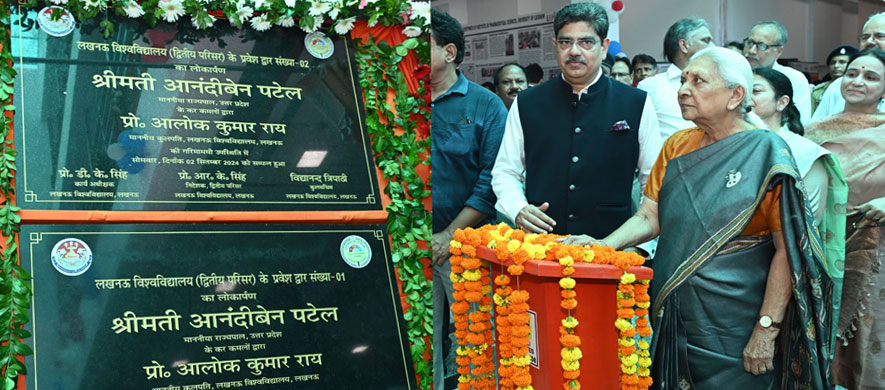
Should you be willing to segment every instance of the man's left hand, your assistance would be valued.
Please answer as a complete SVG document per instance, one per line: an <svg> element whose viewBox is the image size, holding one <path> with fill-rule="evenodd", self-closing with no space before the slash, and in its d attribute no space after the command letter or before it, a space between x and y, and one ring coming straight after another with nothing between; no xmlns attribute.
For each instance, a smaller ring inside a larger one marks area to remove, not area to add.
<svg viewBox="0 0 885 390"><path fill-rule="evenodd" d="M444 230L438 233L434 233L432 237L432 253L433 251L432 265L441 265L447 260L448 260L451 254L449 250L450 243L453 238L454 233L447 230Z"/></svg>

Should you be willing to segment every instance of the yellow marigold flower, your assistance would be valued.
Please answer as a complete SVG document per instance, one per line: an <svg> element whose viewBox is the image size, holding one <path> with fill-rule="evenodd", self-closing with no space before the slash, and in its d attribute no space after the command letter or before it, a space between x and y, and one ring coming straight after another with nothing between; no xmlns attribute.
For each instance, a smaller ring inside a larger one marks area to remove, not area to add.
<svg viewBox="0 0 885 390"><path fill-rule="evenodd" d="M544 244L544 248L548 250L552 248L555 244L556 246L556 242L552 241L550 241Z"/></svg>
<svg viewBox="0 0 885 390"><path fill-rule="evenodd" d="M481 288L480 292L484 295L486 295L490 294L492 290L492 286L490 285L483 285Z"/></svg>
<svg viewBox="0 0 885 390"><path fill-rule="evenodd" d="M648 350L650 346L648 342L645 340L641 340L637 343L637 347L643 350Z"/></svg>
<svg viewBox="0 0 885 390"><path fill-rule="evenodd" d="M621 332L626 331L634 327L632 325L629 321L627 321L621 318L618 318L615 323L615 325Z"/></svg>
<svg viewBox="0 0 885 390"><path fill-rule="evenodd" d="M512 365L513 363L511 358L501 358L503 359L499 359L499 361L502 365L507 366Z"/></svg>
<svg viewBox="0 0 885 390"><path fill-rule="evenodd" d="M561 356L563 360L570 361L574 361L578 360L582 358L582 353L579 347L574 347L572 348L562 348L561 352Z"/></svg>
<svg viewBox="0 0 885 390"><path fill-rule="evenodd" d="M469 352L469 348L463 346L459 346L456 351L457 355L462 356L467 356Z"/></svg>
<svg viewBox="0 0 885 390"><path fill-rule="evenodd" d="M519 249L519 248L521 244L518 240L512 240L508 242L507 246L507 250L512 253Z"/></svg>
<svg viewBox="0 0 885 390"><path fill-rule="evenodd" d="M649 377L650 375L650 370L649 368L645 368L641 367L637 369L637 375L645 377Z"/></svg>
<svg viewBox="0 0 885 390"><path fill-rule="evenodd" d="M524 242L531 244L533 244L535 239L540 236L536 233L529 233L528 235L527 233L523 239Z"/></svg>
<svg viewBox="0 0 885 390"><path fill-rule="evenodd" d="M623 374L630 375L634 374L636 372L636 368L635 366L623 365L622 363L621 368L621 370Z"/></svg>
<svg viewBox="0 0 885 390"><path fill-rule="evenodd" d="M640 358L635 354L629 354L631 355L624 356L620 359L622 364L630 366L635 366Z"/></svg>
<svg viewBox="0 0 885 390"><path fill-rule="evenodd" d="M638 359L638 363L640 367L649 368L651 365L651 359L647 357L643 357Z"/></svg>
<svg viewBox="0 0 885 390"><path fill-rule="evenodd" d="M464 279L460 276L462 275L452 272L454 273L450 273L450 280L454 283L458 283L463 282Z"/></svg>
<svg viewBox="0 0 885 390"><path fill-rule="evenodd" d="M493 306L491 305L479 305L479 310L483 312L490 312L493 310Z"/></svg>
<svg viewBox="0 0 885 390"><path fill-rule="evenodd" d="M494 303L499 306L503 305L507 302L507 298L499 295L498 294L494 294L493 299Z"/></svg>
<svg viewBox="0 0 885 390"><path fill-rule="evenodd" d="M480 270L478 269L474 269L476 270L465 270L462 275L464 279L468 280L469 281L478 281L481 279L482 275Z"/></svg>
<svg viewBox="0 0 885 390"><path fill-rule="evenodd" d="M459 383L469 383L471 380L470 376L466 375L460 375L458 379Z"/></svg>
<svg viewBox="0 0 885 390"><path fill-rule="evenodd" d="M563 360L561 363L563 370L568 371L572 371L577 370L580 368L580 364L578 360L572 361L567 361Z"/></svg>
<svg viewBox="0 0 885 390"><path fill-rule="evenodd" d="M570 266L574 264L574 259L570 256L566 256L566 257L559 259L559 264L566 267Z"/></svg>
<svg viewBox="0 0 885 390"><path fill-rule="evenodd" d="M495 249L496 247L496 242L494 238L492 238L486 245L487 247L491 249Z"/></svg>
<svg viewBox="0 0 885 390"><path fill-rule="evenodd" d="M559 284L562 288L567 289L571 289L575 287L576 283L576 282L573 278L569 277L564 277L560 279Z"/></svg>
<svg viewBox="0 0 885 390"><path fill-rule="evenodd" d="M630 284L636 281L636 277L635 274L625 272L624 275L621 276L620 281L623 284Z"/></svg>
<svg viewBox="0 0 885 390"><path fill-rule="evenodd" d="M461 242L454 240L453 240L450 242L450 246L457 248L461 248L462 246Z"/></svg>
<svg viewBox="0 0 885 390"><path fill-rule="evenodd" d="M516 390L534 390L532 386L530 385L528 386L521 386L516 388Z"/></svg>
<svg viewBox="0 0 885 390"><path fill-rule="evenodd" d="M511 237L514 231L513 229L509 229L504 233L504 237L508 239Z"/></svg>
<svg viewBox="0 0 885 390"><path fill-rule="evenodd" d="M650 357L650 351L647 349L639 349L637 352L640 357Z"/></svg>
<svg viewBox="0 0 885 390"><path fill-rule="evenodd" d="M636 303L638 307L644 309L648 309L650 306L650 302L641 302L637 301L637 303Z"/></svg>
<svg viewBox="0 0 885 390"><path fill-rule="evenodd" d="M634 339L633 338L623 337L619 337L618 340L618 345L627 347L632 346L636 343Z"/></svg>
<svg viewBox="0 0 885 390"><path fill-rule="evenodd" d="M525 355L523 356L516 357L515 355L512 359L513 360L513 364L517 366L518 367L524 367L528 366L531 362L531 356L529 355Z"/></svg>
<svg viewBox="0 0 885 390"><path fill-rule="evenodd" d="M571 316L570 316L561 321L563 326L566 328L570 328L568 329L575 328L578 324L578 323L577 319Z"/></svg>
<svg viewBox="0 0 885 390"><path fill-rule="evenodd" d="M586 262L593 262L591 261L595 258L595 254L593 250L586 249L588 250L584 250L584 256L583 261Z"/></svg>

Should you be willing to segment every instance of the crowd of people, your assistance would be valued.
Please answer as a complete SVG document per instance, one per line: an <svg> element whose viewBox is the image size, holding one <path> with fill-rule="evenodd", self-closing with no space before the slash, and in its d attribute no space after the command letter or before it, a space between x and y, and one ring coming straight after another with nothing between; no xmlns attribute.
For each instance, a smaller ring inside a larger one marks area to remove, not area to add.
<svg viewBox="0 0 885 390"><path fill-rule="evenodd" d="M555 56L562 74L541 83L541 67L505 64L494 75L492 91L470 81L457 69L465 52L461 23L442 11L433 10L431 38L433 202L434 388L447 389L445 378L453 374L449 311L452 291L448 246L456 229L504 221L528 232L561 234L565 244L609 246L646 255L655 275L652 284L652 376L657 389L885 389L885 281L881 269L885 253L885 118L881 112L885 81L885 12L871 16L862 27L857 47L842 44L827 56L828 74L819 85L813 87L803 73L777 62L789 40L787 30L776 20L761 21L750 27L744 40L717 48L707 21L697 18L678 19L663 35L663 52L670 65L659 74L654 57L610 55L606 10L594 3L573 3L560 9L553 20Z"/></svg>

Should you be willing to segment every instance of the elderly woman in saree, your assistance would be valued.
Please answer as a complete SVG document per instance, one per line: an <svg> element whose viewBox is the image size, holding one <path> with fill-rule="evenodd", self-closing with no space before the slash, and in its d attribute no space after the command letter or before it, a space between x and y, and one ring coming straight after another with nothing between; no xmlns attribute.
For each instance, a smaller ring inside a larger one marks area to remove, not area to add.
<svg viewBox="0 0 885 390"><path fill-rule="evenodd" d="M885 352L882 347L885 335L885 279L882 268L885 257L885 146L885 117L876 107L885 95L885 54L877 48L863 51L852 56L841 83L841 92L846 102L844 112L810 123L807 133L808 138L838 155L849 189L847 204L843 209L848 211L847 219L843 293L838 325L836 331L841 342L837 344L833 367L834 383L850 389L885 389Z"/></svg>
<svg viewBox="0 0 885 390"><path fill-rule="evenodd" d="M753 77L749 64L740 54L725 48L707 48L695 54L683 71L678 97L684 119L693 121L697 127L677 132L667 140L649 178L643 203L637 213L602 241L582 235L565 239L565 244L600 244L624 249L660 235L654 263L655 276L651 286L654 335L652 342L652 376L657 389L829 389L831 286L820 243L806 199L799 172L786 143L772 131L757 129L765 125L750 112Z"/></svg>

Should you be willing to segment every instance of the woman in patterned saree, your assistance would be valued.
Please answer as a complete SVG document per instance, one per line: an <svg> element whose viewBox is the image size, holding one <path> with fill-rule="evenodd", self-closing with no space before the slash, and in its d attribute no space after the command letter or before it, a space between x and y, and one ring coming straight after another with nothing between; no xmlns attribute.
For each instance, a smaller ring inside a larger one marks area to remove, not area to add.
<svg viewBox="0 0 885 390"><path fill-rule="evenodd" d="M740 54L724 48L707 48L695 54L684 70L678 96L684 119L693 121L698 127L677 132L666 141L649 179L639 212L602 241L585 236L568 237L566 244L599 243L617 248L633 246L660 234L651 289L654 334L652 344L652 371L656 389L787 389L800 388L829 389L831 284L823 257L823 252L789 146L773 132L757 129L765 125L749 110L753 76L749 64Z"/></svg>
<svg viewBox="0 0 885 390"><path fill-rule="evenodd" d="M863 389L868 390L885 389L885 352L881 349L885 338L885 280L881 267L885 256L885 143L885 117L876 107L885 94L885 54L877 48L854 54L842 79L841 91L846 102L844 112L810 123L806 136L836 154L840 161L849 189L847 207L842 208L848 211L846 239L845 272L841 308L836 331L842 342L837 344L833 367L834 383L850 389Z"/></svg>

